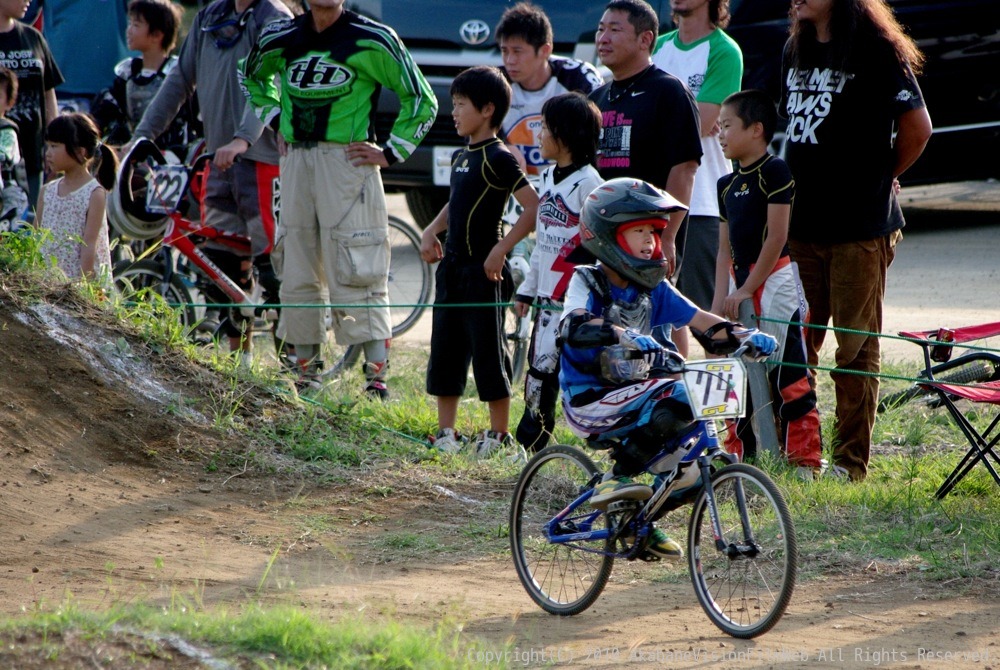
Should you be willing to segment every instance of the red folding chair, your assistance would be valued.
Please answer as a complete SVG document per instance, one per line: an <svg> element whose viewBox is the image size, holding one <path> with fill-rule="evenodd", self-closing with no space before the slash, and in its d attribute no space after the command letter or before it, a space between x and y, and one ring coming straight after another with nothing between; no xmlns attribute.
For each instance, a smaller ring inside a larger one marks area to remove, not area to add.
<svg viewBox="0 0 1000 670"><path fill-rule="evenodd" d="M989 380L968 384L961 384L942 380L949 370L957 369L975 361L985 361L1000 370L1000 356L992 352L974 350L952 359L953 345L980 340L1000 335L1000 322L950 329L940 329L931 331L899 332L900 336L910 338L923 349L925 368L920 374L919 386L936 394L941 405L945 406L971 446L965 455L936 492L935 497L941 500L981 461L1000 487L1000 476L996 466L1000 466L1000 457L994 449L1000 440L1000 412L981 433L956 406L957 401L963 399L973 402L1000 406L1000 380L994 375Z"/></svg>

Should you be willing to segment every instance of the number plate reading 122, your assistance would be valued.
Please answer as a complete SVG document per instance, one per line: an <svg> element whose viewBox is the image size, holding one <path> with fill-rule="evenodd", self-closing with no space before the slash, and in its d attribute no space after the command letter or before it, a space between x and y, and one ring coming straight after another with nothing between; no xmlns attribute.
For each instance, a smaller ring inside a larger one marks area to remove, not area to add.
<svg viewBox="0 0 1000 670"><path fill-rule="evenodd" d="M180 165L165 164L153 166L149 179L146 197L146 208L150 213L165 214L171 214L177 210L185 191L188 180L187 167Z"/></svg>
<svg viewBox="0 0 1000 670"><path fill-rule="evenodd" d="M691 407L696 419L743 417L745 413L746 370L744 364L739 359L715 359L699 361L687 361L683 375Z"/></svg>

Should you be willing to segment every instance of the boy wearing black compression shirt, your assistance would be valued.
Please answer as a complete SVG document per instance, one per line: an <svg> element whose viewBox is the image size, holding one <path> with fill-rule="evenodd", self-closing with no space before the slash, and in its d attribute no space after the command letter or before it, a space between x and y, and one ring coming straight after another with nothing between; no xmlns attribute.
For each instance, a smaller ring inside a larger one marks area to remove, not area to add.
<svg viewBox="0 0 1000 670"><path fill-rule="evenodd" d="M788 255L787 238L795 185L790 171L784 161L766 152L776 124L777 114L773 101L762 91L746 90L727 97L721 107L719 140L726 158L739 162L737 171L718 180L721 226L712 312L737 320L741 302L752 298L756 316L766 318L757 327L776 338L779 346L771 358L772 362L793 364L771 366L769 370L775 418L787 458L804 478L813 479L822 473L824 466L815 391L807 367L800 323L808 313L796 267ZM749 421L753 413L749 408L745 418L730 424L725 447L742 458L756 454L756 440Z"/></svg>
<svg viewBox="0 0 1000 670"><path fill-rule="evenodd" d="M452 83L453 116L458 134L468 140L468 146L454 155L451 173L451 195L448 203L422 234L421 254L426 263L441 262L436 272L436 291L426 392L437 397L439 429L434 444L440 450L455 454L463 445L455 430L459 400L464 392L470 361L472 365L480 401L488 403L491 425L476 442L472 456L482 458L517 449L508 431L511 384L511 366L504 339L504 311L514 289L506 258L512 247L534 229L538 198L511 153L496 136L510 103L512 90L498 69L491 67L474 67L459 74ZM502 236L501 220L511 193L524 208L516 224L506 236ZM479 304L495 306L450 308L449 304ZM443 248L437 235L447 232Z"/></svg>

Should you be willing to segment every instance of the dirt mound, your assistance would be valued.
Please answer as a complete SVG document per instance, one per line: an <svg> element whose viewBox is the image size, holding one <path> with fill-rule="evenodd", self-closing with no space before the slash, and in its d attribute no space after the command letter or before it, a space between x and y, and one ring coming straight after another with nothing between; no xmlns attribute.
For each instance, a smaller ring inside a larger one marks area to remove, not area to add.
<svg viewBox="0 0 1000 670"><path fill-rule="evenodd" d="M210 425L208 397L219 392L217 376L176 354L155 354L137 339L83 317L78 309L39 305L22 310L0 303L0 437L3 445L0 476L0 546L4 547L0 584L5 612L59 605L70 593L75 601L88 603L157 596L159 592L209 579L250 588L271 547L254 544L268 534L267 500L294 485L279 478L242 478L236 469L218 471L213 463L226 454L239 452L237 438Z"/></svg>
<svg viewBox="0 0 1000 670"><path fill-rule="evenodd" d="M191 411L186 418L170 411L170 398L182 398L186 389L174 383L154 381L153 367L130 348L123 336L90 324L61 309L42 304L23 313L0 307L3 328L0 332L0 389L7 412L0 421L0 430L9 453L31 454L41 463L60 463L63 467L92 472L108 465L128 464L155 467L157 454L173 451L179 446L182 432L199 431L199 441L213 439L191 421L196 417Z"/></svg>

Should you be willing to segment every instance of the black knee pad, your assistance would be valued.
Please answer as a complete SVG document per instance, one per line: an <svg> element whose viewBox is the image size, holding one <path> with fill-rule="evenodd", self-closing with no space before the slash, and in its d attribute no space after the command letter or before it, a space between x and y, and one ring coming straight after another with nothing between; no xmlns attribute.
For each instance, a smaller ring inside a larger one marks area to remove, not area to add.
<svg viewBox="0 0 1000 670"><path fill-rule="evenodd" d="M254 266L257 271L257 278L263 290L263 296L267 304L279 304L280 281L271 262L270 254L261 254L254 259Z"/></svg>
<svg viewBox="0 0 1000 670"><path fill-rule="evenodd" d="M630 438L630 442L643 453L643 457L648 459L657 453L669 439L689 429L694 420L690 407L686 404L668 398L659 401L652 411L648 423L634 431Z"/></svg>

